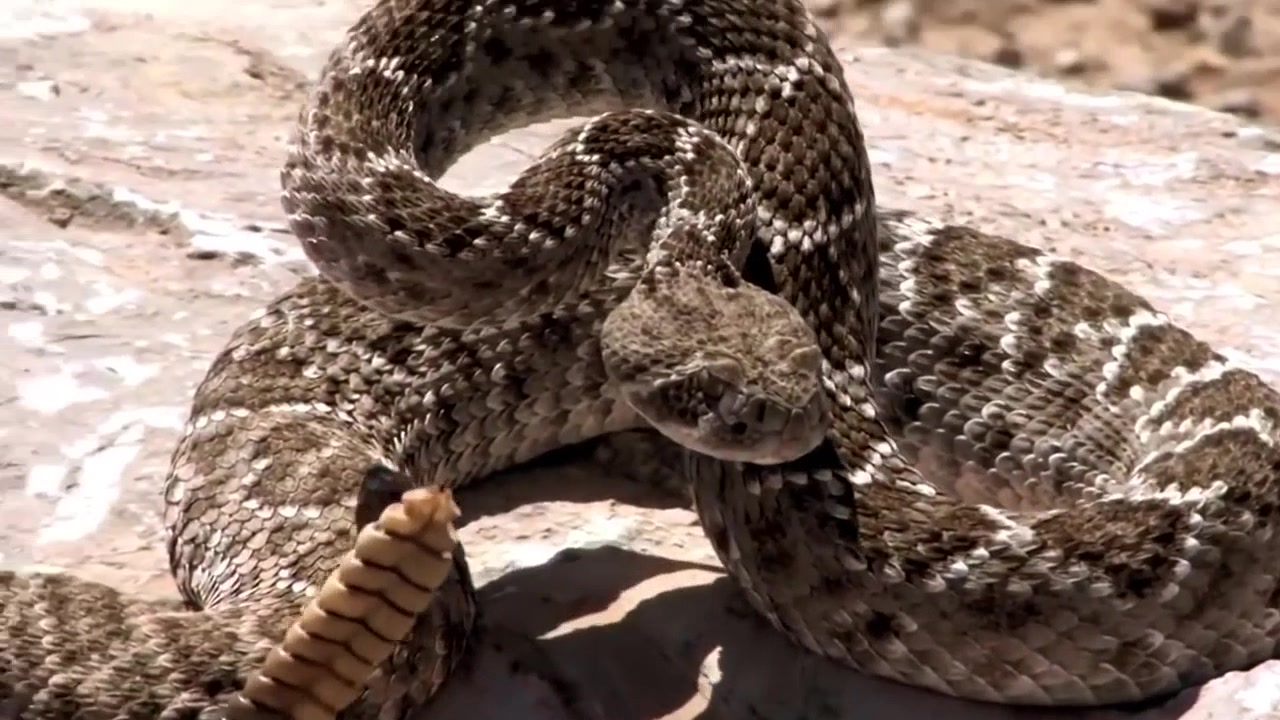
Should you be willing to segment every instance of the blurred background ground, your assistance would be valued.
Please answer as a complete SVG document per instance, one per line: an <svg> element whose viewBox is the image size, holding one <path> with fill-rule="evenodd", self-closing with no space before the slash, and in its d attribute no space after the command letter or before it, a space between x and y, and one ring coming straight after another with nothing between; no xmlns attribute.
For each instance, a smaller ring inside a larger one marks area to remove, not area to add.
<svg viewBox="0 0 1280 720"><path fill-rule="evenodd" d="M1280 123L1280 0L811 0L811 5L834 32L866 42L916 46L1031 71L1082 87L1132 89L1242 115Z"/></svg>

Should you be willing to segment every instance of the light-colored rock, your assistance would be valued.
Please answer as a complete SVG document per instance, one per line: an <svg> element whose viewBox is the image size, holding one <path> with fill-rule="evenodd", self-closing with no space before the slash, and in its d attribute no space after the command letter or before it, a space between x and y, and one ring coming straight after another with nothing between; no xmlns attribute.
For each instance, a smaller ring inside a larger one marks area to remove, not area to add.
<svg viewBox="0 0 1280 720"><path fill-rule="evenodd" d="M194 384L227 336L256 307L307 271L279 224L275 176L299 97L290 72L261 72L266 65L311 74L363 3L271 0L201 6L152 0L86 0L24 5L12 0L0 12L0 27L41 29L38 41L7 31L0 84L9 121L0 130L0 301L0 448L0 564L56 566L146 594L171 594L159 531L159 483ZM909 51L847 51L849 77L871 142L881 203L902 205L1012 236L1085 262L1140 290L1175 318L1273 379L1280 376L1280 233L1280 140L1225 115L1133 94L1087 95L997 68ZM740 604L689 513L667 496L616 478L596 461L582 459L506 475L462 494L466 542L495 632L481 646L476 671L454 682L430 717L562 719L577 716L622 720L660 718L972 718L1123 717L1106 710L1079 713L1013 709L963 703L854 674L793 648ZM1220 679L1136 717L1152 720L1274 717L1280 713L1280 662ZM446 179L456 189L498 188L554 137L561 123L513 133L465 158ZM58 95L31 98L5 75L21 64L59 83Z"/></svg>

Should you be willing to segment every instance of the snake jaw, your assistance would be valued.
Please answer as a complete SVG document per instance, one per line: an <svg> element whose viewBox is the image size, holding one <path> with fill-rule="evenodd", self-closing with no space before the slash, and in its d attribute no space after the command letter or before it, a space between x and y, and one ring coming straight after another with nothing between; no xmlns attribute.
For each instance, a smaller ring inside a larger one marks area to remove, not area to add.
<svg viewBox="0 0 1280 720"><path fill-rule="evenodd" d="M712 411L699 417L698 428L703 438L715 438L715 447L700 451L726 460L764 464L777 464L795 460L807 454L820 444L825 436L826 426L823 421L828 411L825 395L819 392L809 402L797 407L785 405L763 395L745 393L730 389L724 393Z"/></svg>
<svg viewBox="0 0 1280 720"><path fill-rule="evenodd" d="M673 374L661 380L623 383L623 392L633 407L662 434L689 449L726 461L760 464L775 464L796 460L822 443L829 425L829 406L826 396L815 383L814 391L805 399L795 402L758 390L751 385L731 382L704 366L697 369Z"/></svg>

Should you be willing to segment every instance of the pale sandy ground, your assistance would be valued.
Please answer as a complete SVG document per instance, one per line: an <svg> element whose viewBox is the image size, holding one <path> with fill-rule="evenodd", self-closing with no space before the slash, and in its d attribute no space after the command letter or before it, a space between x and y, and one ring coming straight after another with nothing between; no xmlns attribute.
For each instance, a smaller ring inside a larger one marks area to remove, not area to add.
<svg viewBox="0 0 1280 720"><path fill-rule="evenodd" d="M0 188L0 324L5 330L0 357L0 564L55 566L146 594L171 594L159 524L159 482L194 385L232 328L308 268L280 223L275 176L300 92L359 5L349 0L184 3L155 0L8 0L0 8ZM910 52L849 51L849 74L870 137L882 201L978 224L1085 261L1146 293L1174 317L1272 378L1280 376L1280 322L1272 310L1280 296L1280 136L1196 109L1132 96L1083 95L985 66ZM467 546L494 623L540 641L569 681L559 692L507 661L520 654L495 639L486 647L480 672L455 684L433 716L568 718L568 697L612 720L660 718L954 718L1121 717L1115 712L1055 713L970 705L858 676L793 649L738 605L689 512L584 462L526 473L464 494ZM1217 680L1141 718L1280 718L1279 662ZM555 135L546 127L510 135L466 158L448 179L457 188L497 188Z"/></svg>

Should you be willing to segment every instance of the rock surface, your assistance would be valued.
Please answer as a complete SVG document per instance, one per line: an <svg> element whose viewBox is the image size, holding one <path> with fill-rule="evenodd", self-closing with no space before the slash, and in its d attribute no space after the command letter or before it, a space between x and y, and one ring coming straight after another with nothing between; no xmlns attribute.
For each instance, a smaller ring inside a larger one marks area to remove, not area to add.
<svg viewBox="0 0 1280 720"><path fill-rule="evenodd" d="M145 0L9 0L0 10L0 89L7 118L0 130L0 322L5 330L0 361L0 565L60 567L140 593L172 596L159 524L159 485L191 392L232 328L309 268L280 222L276 176L287 134L306 84L362 4L347 0L261 0L200 4ZM653 718L951 718L1259 718L1280 716L1280 661L1222 678L1141 713L1023 710L964 703L856 675L793 648L741 605L688 511L650 489L613 477L605 461L582 459L508 474L460 495L469 523L463 534L494 630L478 654L476 670L451 685L431 717L645 720ZM911 51L846 50L848 72L873 149L881 200L1001 232L1085 262L1139 289L1177 320L1272 378L1280 377L1280 322L1269 312L1280 299L1280 138L1222 115L1133 94L1082 94L993 67ZM558 125L514 132L469 155L446 178L455 189L498 188L558 133Z"/></svg>

